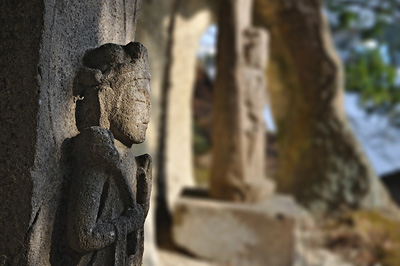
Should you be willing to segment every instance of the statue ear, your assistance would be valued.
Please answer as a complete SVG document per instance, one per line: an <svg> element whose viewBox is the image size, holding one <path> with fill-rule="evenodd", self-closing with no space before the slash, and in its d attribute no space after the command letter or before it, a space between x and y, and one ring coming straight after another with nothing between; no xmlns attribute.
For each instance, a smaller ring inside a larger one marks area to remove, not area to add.
<svg viewBox="0 0 400 266"><path fill-rule="evenodd" d="M131 42L124 46L125 51L131 56L131 58L135 60L140 59L147 59L148 55L147 48L142 44L138 42Z"/></svg>
<svg viewBox="0 0 400 266"><path fill-rule="evenodd" d="M103 76L101 71L97 69L94 69L86 67L82 67L79 71L76 77L74 87L74 95L77 96L81 96L83 93L83 88L86 87L91 87L98 86L102 82Z"/></svg>

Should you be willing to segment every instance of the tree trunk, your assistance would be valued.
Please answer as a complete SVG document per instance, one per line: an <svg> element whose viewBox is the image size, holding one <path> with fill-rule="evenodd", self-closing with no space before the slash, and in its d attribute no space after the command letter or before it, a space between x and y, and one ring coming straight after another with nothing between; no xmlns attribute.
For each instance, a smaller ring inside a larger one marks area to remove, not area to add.
<svg viewBox="0 0 400 266"><path fill-rule="evenodd" d="M367 160L352 132L344 115L342 104L343 84L342 65L333 47L328 26L322 14L319 0L288 0L274 1L256 0L254 9L255 23L270 30L271 38L271 60L268 71L269 91L274 115L278 130L279 155L280 159L277 180L280 191L294 194L297 199L315 212L324 212L344 207L353 209L392 206L389 198Z"/></svg>

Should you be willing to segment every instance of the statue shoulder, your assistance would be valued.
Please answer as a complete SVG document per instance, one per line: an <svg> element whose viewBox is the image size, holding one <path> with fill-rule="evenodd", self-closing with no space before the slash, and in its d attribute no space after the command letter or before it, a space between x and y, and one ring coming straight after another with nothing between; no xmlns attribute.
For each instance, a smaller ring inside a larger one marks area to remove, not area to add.
<svg viewBox="0 0 400 266"><path fill-rule="evenodd" d="M88 127L84 129L76 136L72 140L72 150L73 156L83 163L90 165L94 164L100 166L104 164L114 163L115 164L119 163L119 154L114 144L114 138L112 133L108 130L104 128L96 126Z"/></svg>

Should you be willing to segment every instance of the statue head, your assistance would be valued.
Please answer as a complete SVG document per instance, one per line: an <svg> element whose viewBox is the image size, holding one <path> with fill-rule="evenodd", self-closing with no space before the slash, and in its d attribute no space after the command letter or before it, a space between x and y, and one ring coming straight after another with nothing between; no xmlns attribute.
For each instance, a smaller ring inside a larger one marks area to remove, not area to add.
<svg viewBox="0 0 400 266"><path fill-rule="evenodd" d="M84 66L79 72L75 80L74 89L74 95L78 97L76 109L76 121L79 132L86 127L95 126L99 126L110 130L113 134L115 138L127 146L137 143L142 143L145 139L145 135L150 116L150 74L147 59L147 50L143 45L137 42L132 42L124 46L113 44L106 44L101 46L86 53L83 60Z"/></svg>
<svg viewBox="0 0 400 266"><path fill-rule="evenodd" d="M248 27L243 31L244 57L245 61L248 66L251 66L261 70L264 70L268 61L268 49L269 37L268 33L265 29L256 27Z"/></svg>

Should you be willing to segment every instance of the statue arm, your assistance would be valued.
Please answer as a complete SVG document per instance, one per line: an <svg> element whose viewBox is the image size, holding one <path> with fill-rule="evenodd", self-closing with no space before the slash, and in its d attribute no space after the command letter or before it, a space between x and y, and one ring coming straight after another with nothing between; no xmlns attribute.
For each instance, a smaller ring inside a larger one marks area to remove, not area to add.
<svg viewBox="0 0 400 266"><path fill-rule="evenodd" d="M115 242L116 240L116 231L115 226L110 220L110 223L98 223L97 218L100 206L100 201L103 190L103 187L107 177L104 172L93 169L88 169L77 176L74 176L71 186L70 202L69 202L67 234L70 245L73 249L79 252L88 252L101 249Z"/></svg>
<svg viewBox="0 0 400 266"><path fill-rule="evenodd" d="M144 220L143 213L139 205L131 208L123 215L108 222L101 223L97 222L100 205L101 197L104 185L107 179L107 175L102 170L88 169L75 177L71 186L68 227L68 239L71 247L78 252L88 252L101 249L113 243L117 240L117 229L127 227L127 234L139 229Z"/></svg>

